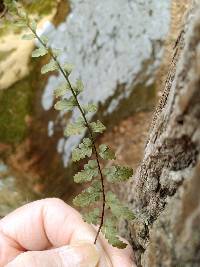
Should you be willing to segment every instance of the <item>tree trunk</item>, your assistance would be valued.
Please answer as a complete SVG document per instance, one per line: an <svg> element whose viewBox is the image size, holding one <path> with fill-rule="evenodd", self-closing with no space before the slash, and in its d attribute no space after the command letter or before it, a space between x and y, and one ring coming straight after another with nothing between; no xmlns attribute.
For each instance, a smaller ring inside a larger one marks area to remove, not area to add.
<svg viewBox="0 0 200 267"><path fill-rule="evenodd" d="M200 266L200 196L199 192L200 184L200 4L194 4L192 11L188 15L184 30L178 39L174 58L169 73L164 92L153 120L144 154L144 158L134 178L129 194L129 201L135 211L136 217L133 223L128 223L126 227L126 232L136 252L137 262L138 266L152 267L154 266L171 267L190 267Z"/></svg>

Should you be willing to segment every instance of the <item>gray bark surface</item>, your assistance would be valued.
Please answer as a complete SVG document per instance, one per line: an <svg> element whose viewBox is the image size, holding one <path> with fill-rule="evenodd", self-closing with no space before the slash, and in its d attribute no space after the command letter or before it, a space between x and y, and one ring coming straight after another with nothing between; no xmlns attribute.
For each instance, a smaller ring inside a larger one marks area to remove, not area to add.
<svg viewBox="0 0 200 267"><path fill-rule="evenodd" d="M195 267L200 266L200 198L199 190L200 188L200 4L198 4L189 15L185 28L184 37L181 38L177 50L169 75L164 93L153 121L153 125L150 130L149 139L144 152L144 158L132 182L131 188L129 192L129 202L136 214L136 219L131 223L126 226L126 232L136 252L137 262L138 266L150 267L158 266L163 267Z"/></svg>

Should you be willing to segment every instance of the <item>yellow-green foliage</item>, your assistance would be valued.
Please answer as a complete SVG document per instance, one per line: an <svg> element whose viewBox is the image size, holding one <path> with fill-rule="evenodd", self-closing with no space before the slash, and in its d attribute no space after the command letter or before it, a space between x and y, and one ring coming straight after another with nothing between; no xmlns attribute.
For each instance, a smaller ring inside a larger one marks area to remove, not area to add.
<svg viewBox="0 0 200 267"><path fill-rule="evenodd" d="M27 78L18 82L13 86L5 90L0 91L0 130L0 142L15 144L23 140L27 132L27 126L25 120L26 115L31 113L31 102L32 90L30 84L30 80L31 79Z"/></svg>

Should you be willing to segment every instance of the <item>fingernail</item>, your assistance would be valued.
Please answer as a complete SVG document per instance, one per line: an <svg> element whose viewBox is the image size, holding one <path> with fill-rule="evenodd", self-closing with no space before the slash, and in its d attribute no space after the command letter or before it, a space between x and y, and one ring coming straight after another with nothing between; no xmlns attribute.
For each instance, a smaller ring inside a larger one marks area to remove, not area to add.
<svg viewBox="0 0 200 267"><path fill-rule="evenodd" d="M57 249L57 252L61 258L61 259L64 265L66 262L66 266L86 267L96 267L99 261L100 257L97 251L97 250L93 244L85 243L81 243L75 244L71 246L68 246Z"/></svg>

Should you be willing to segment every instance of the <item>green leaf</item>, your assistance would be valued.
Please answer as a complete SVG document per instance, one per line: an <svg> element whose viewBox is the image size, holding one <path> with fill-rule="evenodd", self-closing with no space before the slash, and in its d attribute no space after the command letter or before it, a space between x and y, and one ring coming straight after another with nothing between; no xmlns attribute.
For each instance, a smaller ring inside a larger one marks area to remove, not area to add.
<svg viewBox="0 0 200 267"><path fill-rule="evenodd" d="M33 31L36 31L37 29L37 25L36 21L32 19L30 22L30 26Z"/></svg>
<svg viewBox="0 0 200 267"><path fill-rule="evenodd" d="M84 106L83 107L84 111L87 113L92 112L92 113L97 111L97 105L93 104L89 104Z"/></svg>
<svg viewBox="0 0 200 267"><path fill-rule="evenodd" d="M18 2L14 0L10 0L10 2L12 2L13 7L18 8L19 7Z"/></svg>
<svg viewBox="0 0 200 267"><path fill-rule="evenodd" d="M73 88L76 94L77 95L78 95L83 91L84 87L83 83L81 79L78 79L76 82L76 84Z"/></svg>
<svg viewBox="0 0 200 267"><path fill-rule="evenodd" d="M117 224L117 220L114 218L113 217L106 219L106 220L103 227L102 226L102 231L105 236L105 237L108 241L113 247L116 247L120 249L123 249L127 247L127 244L120 240L118 236L118 233L116 225Z"/></svg>
<svg viewBox="0 0 200 267"><path fill-rule="evenodd" d="M78 148L75 148L72 152L72 160L75 162L85 158L86 156L89 157L92 155L92 141L88 138L84 138L82 143L80 144L79 144Z"/></svg>
<svg viewBox="0 0 200 267"><path fill-rule="evenodd" d="M86 128L85 123L82 117L79 117L75 123L69 123L64 132L64 133L66 136L77 135L81 134Z"/></svg>
<svg viewBox="0 0 200 267"><path fill-rule="evenodd" d="M55 57L58 57L61 53L62 51L59 49L52 49L52 51Z"/></svg>
<svg viewBox="0 0 200 267"><path fill-rule="evenodd" d="M43 35L40 37L40 38L45 45L47 45L48 41L49 41L47 36Z"/></svg>
<svg viewBox="0 0 200 267"><path fill-rule="evenodd" d="M9 0L5 0L3 1L5 6L8 8L9 12L13 13L11 14L14 15L18 15L17 8L17 6L16 1Z"/></svg>
<svg viewBox="0 0 200 267"><path fill-rule="evenodd" d="M22 20L19 20L15 22L14 25L14 26L22 28L27 27L26 21Z"/></svg>
<svg viewBox="0 0 200 267"><path fill-rule="evenodd" d="M30 40L35 39L35 35L33 34L25 34L22 36L22 40Z"/></svg>
<svg viewBox="0 0 200 267"><path fill-rule="evenodd" d="M121 182L126 181L131 177L132 177L133 173L133 169L129 167L125 167L117 165L113 165L115 166L108 167L103 170L103 172L106 177L108 181L109 182L113 183L117 182Z"/></svg>
<svg viewBox="0 0 200 267"><path fill-rule="evenodd" d="M96 225L100 224L100 210L97 208L94 209L94 210L90 212L83 215L83 217L84 221L90 224L92 224Z"/></svg>
<svg viewBox="0 0 200 267"><path fill-rule="evenodd" d="M101 185L100 181L95 181L90 187L85 190L80 194L74 198L73 202L75 206L84 207L89 206L91 204L96 202L100 200L101 190Z"/></svg>
<svg viewBox="0 0 200 267"><path fill-rule="evenodd" d="M46 50L44 47L39 47L41 48L35 49L32 53L32 57L41 57L47 54L48 54L47 48Z"/></svg>
<svg viewBox="0 0 200 267"><path fill-rule="evenodd" d="M115 154L107 145L103 144L99 146L99 155L100 155L102 159L107 160L112 160L116 159Z"/></svg>
<svg viewBox="0 0 200 267"><path fill-rule="evenodd" d="M74 68L74 65L67 63L65 65L64 63L63 69L68 73L66 74L70 75Z"/></svg>
<svg viewBox="0 0 200 267"><path fill-rule="evenodd" d="M59 111L64 111L68 112L73 110L73 109L76 105L76 101L74 97L72 96L68 99L63 99L57 102L54 106L55 109Z"/></svg>
<svg viewBox="0 0 200 267"><path fill-rule="evenodd" d="M77 173L74 177L74 181L77 183L89 182L90 181L95 177L98 176L98 168L97 161L95 160L91 160L87 163L89 164L85 164L84 169L83 171Z"/></svg>
<svg viewBox="0 0 200 267"><path fill-rule="evenodd" d="M98 120L99 121L90 123L91 128L93 132L98 133L103 133L106 129L106 127Z"/></svg>
<svg viewBox="0 0 200 267"><path fill-rule="evenodd" d="M24 19L28 18L27 17L27 14L24 9L20 8L19 7L18 12L19 16Z"/></svg>
<svg viewBox="0 0 200 267"><path fill-rule="evenodd" d="M134 215L132 211L121 203L121 201L117 198L115 194L109 191L106 196L106 202L107 204L110 208L114 216L118 217L117 218L121 217L121 218L129 220L133 220L134 219Z"/></svg>
<svg viewBox="0 0 200 267"><path fill-rule="evenodd" d="M41 72L43 74L53 71L58 70L58 64L52 59L50 62L42 67Z"/></svg>
<svg viewBox="0 0 200 267"><path fill-rule="evenodd" d="M70 87L68 83L66 83L68 82L64 83L59 86L55 89L54 94L56 98L64 96L67 92L69 89L70 91Z"/></svg>

